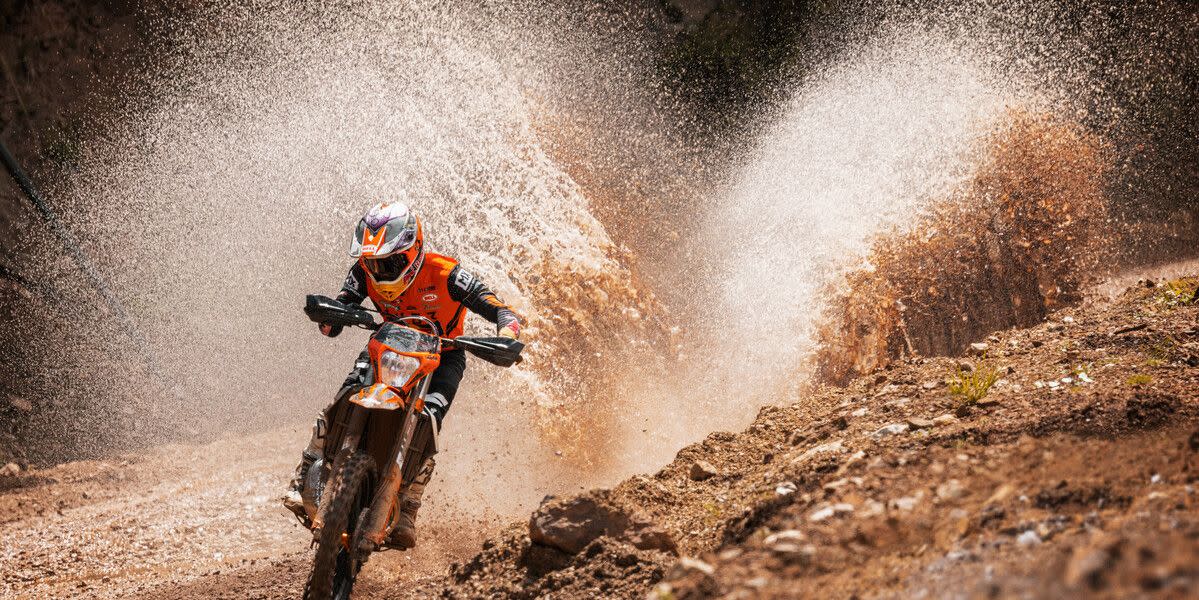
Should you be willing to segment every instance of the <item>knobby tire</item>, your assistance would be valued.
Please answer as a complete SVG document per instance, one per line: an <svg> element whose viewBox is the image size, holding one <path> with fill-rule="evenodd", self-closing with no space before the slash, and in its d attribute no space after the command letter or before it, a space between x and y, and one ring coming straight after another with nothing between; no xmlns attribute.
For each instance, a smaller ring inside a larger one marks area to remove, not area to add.
<svg viewBox="0 0 1199 600"><path fill-rule="evenodd" d="M347 458L343 467L326 488L336 490L335 495L327 500L331 502L319 539L312 567L304 592L303 600L347 600L359 567L341 544L341 533L350 533L351 549L354 541L353 531L371 499L375 466L372 457L359 453L353 453Z"/></svg>

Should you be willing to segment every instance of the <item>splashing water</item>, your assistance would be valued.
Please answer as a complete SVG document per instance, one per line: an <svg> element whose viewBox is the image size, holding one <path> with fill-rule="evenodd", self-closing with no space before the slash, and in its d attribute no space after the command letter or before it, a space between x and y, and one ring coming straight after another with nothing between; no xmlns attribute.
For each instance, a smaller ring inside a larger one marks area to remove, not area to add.
<svg viewBox="0 0 1199 600"><path fill-rule="evenodd" d="M850 45L803 82L747 157L718 157L729 183L692 192L695 205L665 207L661 212L696 223L659 260L654 281L701 293L687 314L667 315L640 276L603 215L647 214L636 197L602 196L580 181L617 181L624 172L576 179L564 164L574 142L640 100L622 89L589 103L585 128L554 104L589 85L601 88L637 60L607 38L604 58L580 49L596 42L543 14L540 27L530 27L523 12L501 3L479 13L420 2L402 7L369 6L332 14L285 6L216 9L193 22L164 24L179 50L156 66L144 96L132 98L104 143L90 146L78 172L57 196L74 201L75 228L90 231L94 254L109 257L108 272L145 326L172 379L187 391L187 406L130 398L129 405L208 431L292 421L325 405L366 338L361 332L323 339L297 309L304 293L334 293L350 263L345 253L354 220L375 201L402 197L421 214L433 249L460 258L530 320L530 365L502 374L472 363L447 428L444 477L459 494L502 509L533 501L541 493L600 482L661 464L683 444L713 429L738 427L761 405L792 399L813 341L823 287L846 268L862 267L872 237L884 229L908 226L931 198L951 196L978 169L981 144L1008 106L1050 105L1045 89L999 67L995 48L914 28ZM674 154L653 152L658 134L634 129L605 137L637 137L637 156L653 156L635 179L676 168Z"/></svg>
<svg viewBox="0 0 1199 600"><path fill-rule="evenodd" d="M581 401L577 387L607 344L571 329L589 326L595 336L641 337L652 326L622 315L650 313L652 299L639 295L622 253L591 213L583 190L550 158L534 126L534 109L546 100L527 96L554 74L540 73L534 57L511 55L520 32L511 24L473 22L439 6L421 4L399 8L374 6L334 16L287 8L219 11L195 22L172 24L183 49L157 69L146 101L133 100L107 144L91 147L69 189L62 190L103 252L118 289L135 308L171 380L185 395L186 405L128 399L144 418L186 421L193 430L216 433L229 426L260 426L313 413L333 395L367 334L353 329L334 341L321 337L298 309L304 293L335 293L351 263L346 253L353 223L367 206L380 200L403 199L422 215L431 248L461 260L529 320L530 364L502 374L473 361L448 430L447 446L470 456L456 474L508 482L501 465L526 462L553 452L528 431L541 426L543 436L562 425L561 405ZM556 472L550 467L528 484L548 485ZM509 457L488 468L497 452ZM580 316L585 298L593 308Z"/></svg>

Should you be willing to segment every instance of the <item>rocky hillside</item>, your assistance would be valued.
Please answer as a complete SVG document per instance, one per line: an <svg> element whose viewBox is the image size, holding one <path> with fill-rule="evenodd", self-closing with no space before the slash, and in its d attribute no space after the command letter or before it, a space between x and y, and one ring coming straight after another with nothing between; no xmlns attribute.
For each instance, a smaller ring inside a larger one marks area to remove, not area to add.
<svg viewBox="0 0 1199 600"><path fill-rule="evenodd" d="M825 389L787 405L763 409L751 427L740 433L717 433L683 450L662 471L569 499L548 499L527 523L514 524L470 561L454 565L446 576L390 591L414 597L694 598L707 597L1063 597L1068 595L1192 597L1199 591L1199 365L1199 277L1138 284L1114 300L1093 299L1030 329L1001 332L971 346L967 357L910 360L858 378L845 388Z"/></svg>

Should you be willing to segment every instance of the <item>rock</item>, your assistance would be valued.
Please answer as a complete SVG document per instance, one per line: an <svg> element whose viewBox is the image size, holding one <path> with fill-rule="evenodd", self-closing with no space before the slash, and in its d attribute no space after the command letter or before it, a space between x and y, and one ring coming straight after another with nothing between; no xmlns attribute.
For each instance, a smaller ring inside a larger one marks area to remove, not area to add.
<svg viewBox="0 0 1199 600"><path fill-rule="evenodd" d="M696 481L704 481L718 475L718 471L714 466L707 462L702 460L698 460L691 464L689 475L690 479Z"/></svg>
<svg viewBox="0 0 1199 600"><path fill-rule="evenodd" d="M993 396L988 396L981 398L974 403L975 406L982 407L990 407L998 405L1000 403L998 399Z"/></svg>
<svg viewBox="0 0 1199 600"><path fill-rule="evenodd" d="M778 544L771 548L771 551L780 556L804 564L810 564L816 553L816 547L811 544L795 544L785 543L783 544Z"/></svg>
<svg viewBox="0 0 1199 600"><path fill-rule="evenodd" d="M1074 547L1072 556L1066 568L1064 578L1068 586L1075 587L1086 585L1092 588L1098 588L1102 583L1103 575L1112 561L1112 554L1101 548L1090 548Z"/></svg>
<svg viewBox="0 0 1199 600"><path fill-rule="evenodd" d="M684 575L688 572L697 572L711 577L715 573L715 568L711 565L699 559L685 556L680 558L677 564L677 569Z"/></svg>
<svg viewBox="0 0 1199 600"><path fill-rule="evenodd" d="M1001 504L1014 494L1015 489L1012 485L1005 483L997 488L984 504L986 505L995 504Z"/></svg>
<svg viewBox="0 0 1199 600"><path fill-rule="evenodd" d="M969 348L971 353L978 356L985 355L989 348L989 344L982 342L972 343Z"/></svg>
<svg viewBox="0 0 1199 600"><path fill-rule="evenodd" d="M936 380L930 380L922 383L922 388L926 390L931 390L935 389L941 385L941 382Z"/></svg>
<svg viewBox="0 0 1199 600"><path fill-rule="evenodd" d="M809 516L809 520L813 522L820 522L841 514L848 514L854 512L854 506L847 503L836 503L816 510Z"/></svg>
<svg viewBox="0 0 1199 600"><path fill-rule="evenodd" d="M967 491L965 487L956 479L950 479L936 487L936 494L939 499L947 501L957 500L966 495Z"/></svg>
<svg viewBox="0 0 1199 600"><path fill-rule="evenodd" d="M791 529L777 532L769 535L763 540L763 544L766 548L771 549L775 546L782 543L791 544L798 544L806 540L806 536L798 530Z"/></svg>
<svg viewBox="0 0 1199 600"><path fill-rule="evenodd" d="M604 489L562 500L548 499L531 515L529 529L530 538L534 543L553 548L572 555L576 554L594 540L602 536L608 536L625 541L642 550L658 550L670 553L677 553L677 546L671 536L654 525L641 515L614 504L610 499L610 493Z"/></svg>
<svg viewBox="0 0 1199 600"><path fill-rule="evenodd" d="M951 414L947 413L935 417L932 421L934 425L939 426L943 426L952 424L958 421L957 417Z"/></svg>
<svg viewBox="0 0 1199 600"><path fill-rule="evenodd" d="M811 558L815 555L815 545L805 544L806 536L798 530L785 530L767 536L763 541L763 546L770 551L775 554L788 559L794 559L804 563L810 562Z"/></svg>
<svg viewBox="0 0 1199 600"><path fill-rule="evenodd" d="M1046 326L1046 330L1053 332L1060 331L1064 329L1064 325L1060 323L1054 322L1049 322Z"/></svg>
<svg viewBox="0 0 1199 600"><path fill-rule="evenodd" d="M831 492L836 490L849 484L849 478L841 478L827 483L822 486L822 489L826 490Z"/></svg>
<svg viewBox="0 0 1199 600"><path fill-rule="evenodd" d="M783 496L787 496L796 492L797 488L796 484L789 481L780 483L776 486L775 491L776 495Z"/></svg>
<svg viewBox="0 0 1199 600"><path fill-rule="evenodd" d="M8 401L9 405L13 407L13 408L22 412L30 412L33 408L33 404L28 400L22 397L16 396L9 396Z"/></svg>
<svg viewBox="0 0 1199 600"><path fill-rule="evenodd" d="M919 501L919 497L913 496L906 497L902 497L893 499L888 503L890 508L902 511L912 511Z"/></svg>
<svg viewBox="0 0 1199 600"><path fill-rule="evenodd" d="M20 474L21 468L19 464L13 462L9 462L3 466L0 470L0 476L15 476Z"/></svg>
<svg viewBox="0 0 1199 600"><path fill-rule="evenodd" d="M1023 547L1029 547L1039 545L1043 542L1041 538L1034 530L1026 530L1017 537L1017 543Z"/></svg>
<svg viewBox="0 0 1199 600"><path fill-rule="evenodd" d="M906 423L894 423L882 427L872 433L872 437L879 438L902 434L907 432L910 426Z"/></svg>
<svg viewBox="0 0 1199 600"><path fill-rule="evenodd" d="M880 515L885 511L885 506L876 500L872 499L867 499L863 504L863 510L857 513L859 518L867 518Z"/></svg>
<svg viewBox="0 0 1199 600"><path fill-rule="evenodd" d="M819 455L826 454L840 453L844 451L843 441L839 439L827 443L812 447L803 453L792 462L797 463L803 463Z"/></svg>
<svg viewBox="0 0 1199 600"><path fill-rule="evenodd" d="M960 371L968 373L973 371L974 367L972 363L964 360L957 363L957 367Z"/></svg>
<svg viewBox="0 0 1199 600"><path fill-rule="evenodd" d="M914 430L931 428L936 424L931 420L918 417L911 417L906 420L907 425Z"/></svg>
<svg viewBox="0 0 1199 600"><path fill-rule="evenodd" d="M868 408L862 407L851 412L849 416L856 417L860 417L865 416L868 412Z"/></svg>

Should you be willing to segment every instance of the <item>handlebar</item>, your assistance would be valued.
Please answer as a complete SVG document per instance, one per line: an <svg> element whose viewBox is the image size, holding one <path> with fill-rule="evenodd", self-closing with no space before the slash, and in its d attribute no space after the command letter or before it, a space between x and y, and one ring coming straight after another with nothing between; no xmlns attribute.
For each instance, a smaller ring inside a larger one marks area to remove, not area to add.
<svg viewBox="0 0 1199 600"><path fill-rule="evenodd" d="M379 313L363 307L351 306L337 300L317 295L307 295L304 311L312 321L324 324L347 326L355 326L377 331L387 321L377 322L369 312ZM484 337L462 336L455 338L438 337L444 348L456 349L461 348L480 358L499 366L506 367L523 362L521 354L525 346L522 342L506 337ZM414 329L425 329L429 332L436 332L440 329L433 320L422 315L413 315L393 320L397 323L416 322L420 325Z"/></svg>

